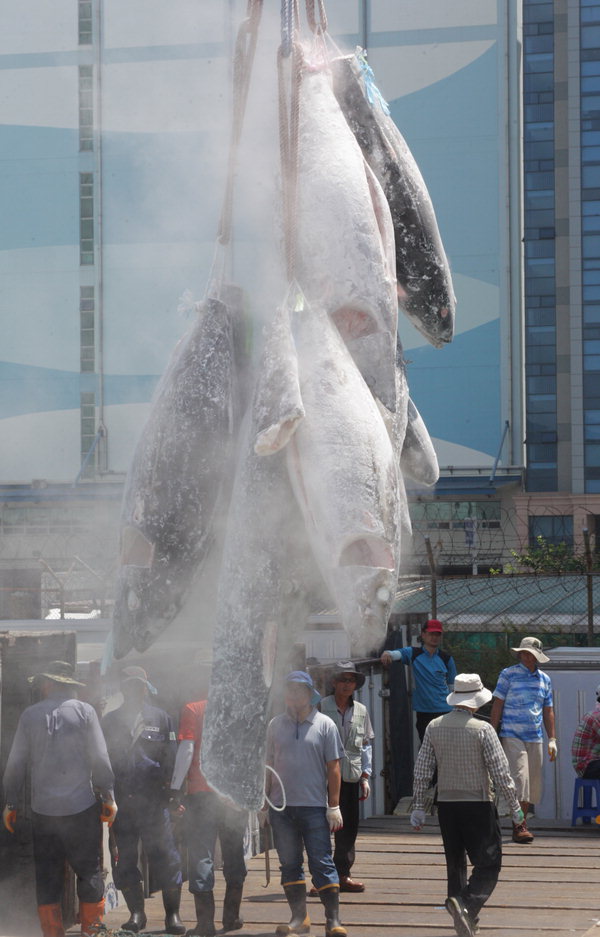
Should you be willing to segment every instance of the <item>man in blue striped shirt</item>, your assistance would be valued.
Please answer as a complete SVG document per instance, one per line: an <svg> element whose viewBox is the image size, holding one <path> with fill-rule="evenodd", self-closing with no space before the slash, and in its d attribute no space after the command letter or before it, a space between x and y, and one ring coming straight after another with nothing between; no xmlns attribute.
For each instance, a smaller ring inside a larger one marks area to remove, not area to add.
<svg viewBox="0 0 600 937"><path fill-rule="evenodd" d="M531 843L534 835L527 829L526 818L529 807L539 801L542 793L543 726L548 734L548 754L551 761L557 757L557 745L551 680L547 674L539 669L538 664L548 662L549 658L544 654L541 641L534 637L524 637L518 648L510 648L519 656L519 663L501 671L495 690L491 714L491 725L497 729L515 782L524 817L520 824L513 824L513 841L519 843Z"/></svg>

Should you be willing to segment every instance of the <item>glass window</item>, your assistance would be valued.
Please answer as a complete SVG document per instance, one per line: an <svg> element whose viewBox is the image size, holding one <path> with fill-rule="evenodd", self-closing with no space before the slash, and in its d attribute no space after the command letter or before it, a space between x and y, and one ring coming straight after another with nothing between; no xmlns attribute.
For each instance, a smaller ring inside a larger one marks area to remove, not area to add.
<svg viewBox="0 0 600 937"><path fill-rule="evenodd" d="M583 313L583 319L585 324L595 324L600 323L600 306L584 306Z"/></svg>
<svg viewBox="0 0 600 937"><path fill-rule="evenodd" d="M553 395L540 396L530 396L528 400L528 411L533 414L542 413L556 413L556 397Z"/></svg>
<svg viewBox="0 0 600 937"><path fill-rule="evenodd" d="M526 123L524 130L524 138L526 142L545 140L553 140L554 136L554 121L546 119L533 123ZM548 106L548 110L552 111L552 106Z"/></svg>
<svg viewBox="0 0 600 937"><path fill-rule="evenodd" d="M542 536L546 542L556 545L563 543L572 548L573 542L573 515L550 515L548 516L529 516L529 538L530 546L535 546L537 537Z"/></svg>
<svg viewBox="0 0 600 937"><path fill-rule="evenodd" d="M538 52L536 53L530 53L524 57L524 71L527 73L537 73L542 72L553 73L553 52Z"/></svg>
<svg viewBox="0 0 600 937"><path fill-rule="evenodd" d="M527 191L525 195L525 208L535 210L554 209L554 189L545 189L547 190ZM600 202L598 204L600 214Z"/></svg>
<svg viewBox="0 0 600 937"><path fill-rule="evenodd" d="M527 377L527 389L529 394L537 394L544 395L556 393L556 377Z"/></svg>
<svg viewBox="0 0 600 937"><path fill-rule="evenodd" d="M600 166L591 165L591 166L582 166L582 186L586 188L595 187L593 188L600 187Z"/></svg>
<svg viewBox="0 0 600 937"><path fill-rule="evenodd" d="M535 437L547 431L554 431L556 428L556 413L542 413L540 414L536 414L527 420L527 434Z"/></svg>
<svg viewBox="0 0 600 937"><path fill-rule="evenodd" d="M583 49L597 48L600 47L600 26L590 26L584 25L581 29L581 45Z"/></svg>

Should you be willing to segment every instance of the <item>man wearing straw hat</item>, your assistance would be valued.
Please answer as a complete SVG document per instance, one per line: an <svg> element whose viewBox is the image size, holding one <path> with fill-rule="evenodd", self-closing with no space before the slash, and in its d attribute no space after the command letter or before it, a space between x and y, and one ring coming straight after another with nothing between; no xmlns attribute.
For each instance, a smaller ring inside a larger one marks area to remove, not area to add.
<svg viewBox="0 0 600 937"><path fill-rule="evenodd" d="M542 791L543 737L542 724L548 734L548 755L551 762L557 757L557 745L551 680L547 674L539 669L538 664L548 662L549 658L544 654L541 641L534 637L524 637L518 647L510 649L519 656L519 663L501 671L493 694L494 698L491 713L491 724L497 730L506 753L524 815L522 823L513 825L513 841L520 844L532 843L534 836L527 828L526 817L530 806L540 801Z"/></svg>
<svg viewBox="0 0 600 937"><path fill-rule="evenodd" d="M92 936L101 924L104 910L101 850L101 818L111 824L117 812L113 794L114 777L98 718L92 706L77 699L77 690L84 685L74 678L74 668L69 662L53 661L44 672L28 678L42 698L21 714L5 771L3 783L7 802L3 814L4 825L12 834L28 769L31 773L31 809L37 906L43 937L64 937L61 903L64 881L65 860L76 874L82 935ZM103 803L101 808L96 791Z"/></svg>
<svg viewBox="0 0 600 937"><path fill-rule="evenodd" d="M478 923L478 914L496 886L501 866L502 852L501 831L491 783L503 794L510 806L514 820L520 822L523 816L506 756L495 732L489 723L475 717L475 712L493 697L477 674L458 674L455 679L453 692L447 696L447 703L453 707L452 711L432 721L427 727L414 769L413 809L410 824L419 831L425 824L424 797L436 767L438 774L438 818L444 846L447 870L448 896L445 903L459 937L473 937ZM468 882L466 859L468 855L473 867Z"/></svg>

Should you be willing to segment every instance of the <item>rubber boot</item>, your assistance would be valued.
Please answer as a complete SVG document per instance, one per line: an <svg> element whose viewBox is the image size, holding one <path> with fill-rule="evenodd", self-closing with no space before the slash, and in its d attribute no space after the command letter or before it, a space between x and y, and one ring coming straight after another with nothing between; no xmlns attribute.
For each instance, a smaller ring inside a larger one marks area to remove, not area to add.
<svg viewBox="0 0 600 937"><path fill-rule="evenodd" d="M144 887L141 881L134 885L122 890L130 915L129 919L121 925L122 929L134 933L138 933L144 930L147 920L144 908Z"/></svg>
<svg viewBox="0 0 600 937"><path fill-rule="evenodd" d="M181 920L179 914L181 895L181 886L162 890L163 905L165 912L165 933L172 935L185 935L186 929Z"/></svg>
<svg viewBox="0 0 600 937"><path fill-rule="evenodd" d="M61 905L57 904L39 905L37 909L43 937L65 937L65 932L63 924Z"/></svg>
<svg viewBox="0 0 600 937"><path fill-rule="evenodd" d="M298 882L284 885L284 891L293 916L288 924L277 925L276 932L277 937L294 937L310 933L310 919L307 913L306 906L306 882Z"/></svg>
<svg viewBox="0 0 600 937"><path fill-rule="evenodd" d="M97 933L103 922L104 908L104 898L101 901L92 903L80 902L79 909L79 914L81 925L81 933L82 937L96 937Z"/></svg>
<svg viewBox="0 0 600 937"><path fill-rule="evenodd" d="M197 923L193 928L187 931L186 937L213 937L216 933L214 922L215 905L213 891L198 893L194 893L194 898Z"/></svg>
<svg viewBox="0 0 600 937"><path fill-rule="evenodd" d="M239 914L243 890L243 885L236 885L227 883L224 899L222 921L223 931L231 931L241 929L244 923L243 919Z"/></svg>
<svg viewBox="0 0 600 937"><path fill-rule="evenodd" d="M339 918L339 888L336 886L319 891L319 896L325 908L326 927L325 931L326 937L347 937L347 931L341 924Z"/></svg>

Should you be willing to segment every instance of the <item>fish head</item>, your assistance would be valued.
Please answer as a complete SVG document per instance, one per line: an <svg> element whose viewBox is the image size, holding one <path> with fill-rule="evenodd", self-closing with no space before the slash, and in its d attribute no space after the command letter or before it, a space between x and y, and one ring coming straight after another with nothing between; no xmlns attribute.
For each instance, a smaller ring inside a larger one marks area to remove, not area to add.
<svg viewBox="0 0 600 937"><path fill-rule="evenodd" d="M398 285L398 298L399 306L419 332L433 345L439 348L452 341L454 334L455 308L456 302L454 293L433 268L430 274L416 279L406 279L402 286Z"/></svg>
<svg viewBox="0 0 600 937"><path fill-rule="evenodd" d="M181 592L171 570L170 576L166 564L157 563L150 567L122 566L119 572L113 616L113 628L115 643L115 658L121 658L133 647L140 652L147 650L174 619L181 607Z"/></svg>
<svg viewBox="0 0 600 937"><path fill-rule="evenodd" d="M344 627L351 639L352 652L353 656L369 656L371 652L377 650L385 638L388 621L396 589L396 570L383 567L361 566L343 566L333 570L331 578L336 601Z"/></svg>

